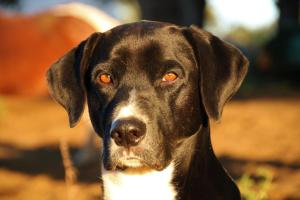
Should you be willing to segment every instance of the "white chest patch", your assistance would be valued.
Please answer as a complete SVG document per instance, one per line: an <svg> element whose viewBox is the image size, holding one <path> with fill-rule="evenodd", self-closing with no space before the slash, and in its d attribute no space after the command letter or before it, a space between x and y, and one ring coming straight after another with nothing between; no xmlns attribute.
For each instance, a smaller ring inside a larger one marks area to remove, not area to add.
<svg viewBox="0 0 300 200"><path fill-rule="evenodd" d="M174 187L171 183L173 175L174 167L172 162L167 168L161 171L153 171L141 174L128 174L120 172L113 172L102 170L102 176L104 187L104 200L167 200L174 200L176 196L176 192Z"/></svg>

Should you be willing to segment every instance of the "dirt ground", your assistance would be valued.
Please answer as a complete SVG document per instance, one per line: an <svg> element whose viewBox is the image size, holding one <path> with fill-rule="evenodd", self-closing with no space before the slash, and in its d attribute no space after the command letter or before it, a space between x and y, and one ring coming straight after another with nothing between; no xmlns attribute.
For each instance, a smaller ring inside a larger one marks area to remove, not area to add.
<svg viewBox="0 0 300 200"><path fill-rule="evenodd" d="M70 189L66 186L64 178L64 170L59 149L59 144L62 139L66 140L70 146L72 154L79 149L86 139L86 128L84 123L79 124L75 129L68 128L67 116L63 109L49 99L29 98L3 97L0 100L0 200L35 200L39 199L48 200L66 199ZM273 180L268 194L270 199L290 199L300 199L300 98L261 98L233 101L226 106L221 123L212 123L212 140L215 151L231 175L236 179L240 178L242 174L264 167L273 174ZM99 199L100 194L99 173L99 162L78 169L78 184L71 189L76 200L90 200Z"/></svg>

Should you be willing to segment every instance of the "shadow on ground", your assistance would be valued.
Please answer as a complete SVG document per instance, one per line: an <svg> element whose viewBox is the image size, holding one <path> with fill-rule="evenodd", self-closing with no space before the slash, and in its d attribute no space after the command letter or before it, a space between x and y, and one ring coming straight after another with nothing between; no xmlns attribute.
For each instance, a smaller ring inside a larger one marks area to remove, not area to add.
<svg viewBox="0 0 300 200"><path fill-rule="evenodd" d="M43 147L32 149L24 149L18 148L10 144L0 143L0 149L6 152L11 156L7 157L0 157L0 168L4 168L9 170L34 176L38 175L43 174L55 179L64 180L64 169L61 156L59 146L51 146ZM91 182L99 182L99 169L100 171L99 163L95 162L84 167L79 169L78 178L79 181L88 183ZM70 148L71 155L79 150L76 148Z"/></svg>

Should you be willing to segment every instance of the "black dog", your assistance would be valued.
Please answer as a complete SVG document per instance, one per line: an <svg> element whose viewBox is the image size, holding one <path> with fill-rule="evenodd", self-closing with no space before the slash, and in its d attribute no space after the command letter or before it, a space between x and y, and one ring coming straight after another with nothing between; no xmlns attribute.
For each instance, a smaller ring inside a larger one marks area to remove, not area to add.
<svg viewBox="0 0 300 200"><path fill-rule="evenodd" d="M186 28L159 22L142 21L135 23L122 25L103 33L94 33L77 47L71 50L50 68L47 75L50 91L53 97L67 110L71 127L75 127L83 112L86 98L91 121L95 130L103 139L102 167L103 199L110 200L124 199L128 200L143 199L154 199L169 200L173 199L190 200L240 199L240 194L238 188L223 168L215 156L211 145L209 119L220 120L223 106L238 89L247 71L248 61L239 50L210 34L194 26Z"/></svg>

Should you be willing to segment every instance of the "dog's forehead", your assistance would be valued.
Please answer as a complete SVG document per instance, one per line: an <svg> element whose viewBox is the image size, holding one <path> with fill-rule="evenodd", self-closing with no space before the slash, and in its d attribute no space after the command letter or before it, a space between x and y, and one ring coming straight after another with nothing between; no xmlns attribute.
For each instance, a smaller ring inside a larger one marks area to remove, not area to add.
<svg viewBox="0 0 300 200"><path fill-rule="evenodd" d="M150 36L169 34L175 33L180 31L180 27L177 26L172 24L160 22L146 21L140 21L142 22L138 22L121 25L114 28L104 33L107 38L113 37L113 40L118 39L129 37L131 39L135 37L141 38L145 36L149 37Z"/></svg>
<svg viewBox="0 0 300 200"><path fill-rule="evenodd" d="M98 63L102 63L115 61L122 62L122 64L140 67L144 69L158 65L170 60L175 60L183 65L190 65L193 59L192 48L182 33L181 28L175 25L157 22L150 22L140 22L118 26L104 33L104 35L98 50Z"/></svg>

